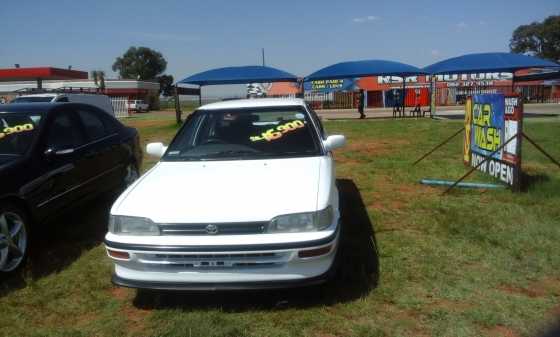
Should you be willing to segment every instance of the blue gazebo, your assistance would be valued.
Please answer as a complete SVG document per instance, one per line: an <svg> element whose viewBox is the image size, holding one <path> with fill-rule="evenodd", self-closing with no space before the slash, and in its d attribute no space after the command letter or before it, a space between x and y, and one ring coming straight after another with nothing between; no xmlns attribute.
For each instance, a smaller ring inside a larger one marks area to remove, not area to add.
<svg viewBox="0 0 560 337"><path fill-rule="evenodd" d="M192 75L180 81L175 84L176 88L181 84L187 84L198 85L199 89L180 88L190 90L189 94L196 92L199 98L199 106L202 102L201 91L202 86L213 85L236 84L261 83L278 82L297 82L298 78L294 75L285 71L262 65L264 66L238 66L218 68L209 70ZM180 108L176 105L178 123L180 120ZM175 101L178 102L178 97Z"/></svg>
<svg viewBox="0 0 560 337"><path fill-rule="evenodd" d="M234 84L260 83L277 82L296 82L297 78L295 75L275 68L264 66L240 66L236 67L227 67L214 69L198 73L188 77L176 83L179 84L192 84L202 86L211 85Z"/></svg>
<svg viewBox="0 0 560 337"><path fill-rule="evenodd" d="M381 60L362 60L358 61L341 62L318 70L304 78L304 81L308 81L328 79L354 78L358 77L375 76L395 76L403 78L403 88L402 111L404 116L405 104L406 77L427 74L424 70L408 64L393 61Z"/></svg>
<svg viewBox="0 0 560 337"><path fill-rule="evenodd" d="M521 69L538 68L555 68L560 67L560 65L550 61L527 55L502 52L494 53L482 53L468 54L461 56L447 59L433 64L422 69L429 74L448 74L484 72L514 72Z"/></svg>

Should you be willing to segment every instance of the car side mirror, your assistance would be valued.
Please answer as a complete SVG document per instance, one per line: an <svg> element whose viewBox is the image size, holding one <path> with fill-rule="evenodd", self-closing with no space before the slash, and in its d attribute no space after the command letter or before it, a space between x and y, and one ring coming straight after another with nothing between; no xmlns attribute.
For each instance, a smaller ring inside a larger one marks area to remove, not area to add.
<svg viewBox="0 0 560 337"><path fill-rule="evenodd" d="M146 152L150 155L159 158L163 156L167 149L167 148L163 143L159 142L155 143L151 143L147 144L146 148Z"/></svg>
<svg viewBox="0 0 560 337"><path fill-rule="evenodd" d="M331 135L326 138L328 139L323 140L323 144L325 148L327 151L331 151L340 148L344 146L346 142L346 139L344 135Z"/></svg>

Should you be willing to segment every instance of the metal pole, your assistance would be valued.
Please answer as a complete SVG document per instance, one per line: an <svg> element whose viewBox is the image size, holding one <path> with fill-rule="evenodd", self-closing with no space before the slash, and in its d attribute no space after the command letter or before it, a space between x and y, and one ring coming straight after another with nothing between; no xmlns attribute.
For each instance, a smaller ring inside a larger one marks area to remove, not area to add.
<svg viewBox="0 0 560 337"><path fill-rule="evenodd" d="M526 139L536 148L547 157L555 164L559 167L560 167L560 162L559 162L556 160L541 147L524 133L525 132L522 132L522 136Z"/></svg>
<svg viewBox="0 0 560 337"><path fill-rule="evenodd" d="M414 166L415 165L424 159L439 148L447 143L461 132L464 131L464 127L463 127L456 132L441 143L436 146L431 150L413 163L412 165Z"/></svg>
<svg viewBox="0 0 560 337"><path fill-rule="evenodd" d="M174 90L175 101L176 119L177 124L181 124L182 120L181 121L181 117L180 100L179 99L178 88L176 84Z"/></svg>
<svg viewBox="0 0 560 337"><path fill-rule="evenodd" d="M265 64L265 55L264 48L262 48L262 65L264 68Z"/></svg>
<svg viewBox="0 0 560 337"><path fill-rule="evenodd" d="M405 117L406 117L405 113L406 99L406 77L403 77L403 86L402 103L402 116Z"/></svg>
<svg viewBox="0 0 560 337"><path fill-rule="evenodd" d="M199 85L199 108L202 104L202 97L201 99L202 91L202 85Z"/></svg>

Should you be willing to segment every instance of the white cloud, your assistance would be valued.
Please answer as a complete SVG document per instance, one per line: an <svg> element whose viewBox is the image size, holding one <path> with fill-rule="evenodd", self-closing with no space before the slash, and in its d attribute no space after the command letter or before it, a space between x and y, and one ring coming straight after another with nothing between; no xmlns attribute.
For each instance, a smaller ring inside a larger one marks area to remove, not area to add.
<svg viewBox="0 0 560 337"><path fill-rule="evenodd" d="M361 23L378 21L380 18L376 16L370 15L371 16L359 17L354 18L351 20L355 23Z"/></svg>
<svg viewBox="0 0 560 337"><path fill-rule="evenodd" d="M438 56L440 55L440 51L436 49L432 49L434 50L431 50L431 55L434 56Z"/></svg>

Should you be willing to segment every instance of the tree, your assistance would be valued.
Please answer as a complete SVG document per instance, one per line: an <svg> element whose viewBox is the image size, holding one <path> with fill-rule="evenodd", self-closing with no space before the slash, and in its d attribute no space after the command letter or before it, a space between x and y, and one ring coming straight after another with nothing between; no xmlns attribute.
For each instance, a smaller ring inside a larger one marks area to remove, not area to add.
<svg viewBox="0 0 560 337"><path fill-rule="evenodd" d="M542 22L536 22L526 25L522 25L516 28L513 33L510 42L510 51L517 53L528 53L532 55L558 62L560 61L560 16L550 16Z"/></svg>
<svg viewBox="0 0 560 337"><path fill-rule="evenodd" d="M97 70L93 70L91 73L91 76L96 86L103 91L105 88L105 75L104 71Z"/></svg>
<svg viewBox="0 0 560 337"><path fill-rule="evenodd" d="M173 90L173 85L174 79L172 75L167 75L165 74L158 77L158 81L160 85L160 94L161 94L166 97L174 95Z"/></svg>
<svg viewBox="0 0 560 337"><path fill-rule="evenodd" d="M130 47L121 57L117 57L112 67L113 71L119 72L121 78L143 80L152 80L156 79L158 75L164 72L167 66L167 62L159 52L146 47Z"/></svg>

